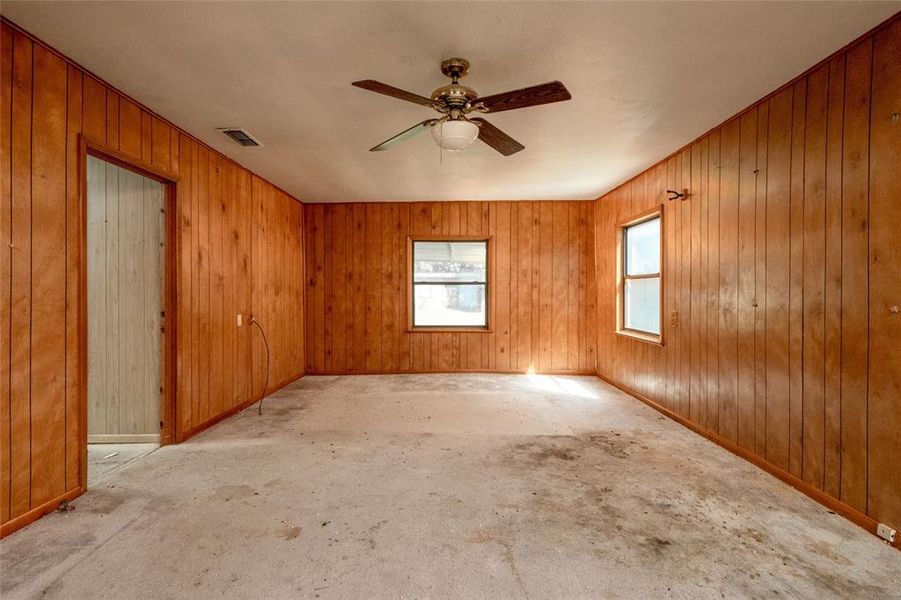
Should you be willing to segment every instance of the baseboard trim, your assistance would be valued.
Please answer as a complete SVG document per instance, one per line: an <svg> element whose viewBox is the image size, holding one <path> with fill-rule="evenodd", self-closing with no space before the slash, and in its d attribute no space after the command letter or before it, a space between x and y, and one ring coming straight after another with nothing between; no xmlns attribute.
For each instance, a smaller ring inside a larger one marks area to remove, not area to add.
<svg viewBox="0 0 901 600"><path fill-rule="evenodd" d="M596 373L592 371L544 370L540 371L520 370L482 369L430 369L426 370L366 370L344 371L306 371L306 375L313 376L334 376L357 375L409 375L432 374L525 374L571 376L586 376L595 377Z"/></svg>
<svg viewBox="0 0 901 600"><path fill-rule="evenodd" d="M66 501L70 501L84 493L84 489L79 486L68 491L63 494L48 501L0 525L0 539L4 538L44 516L53 512L58 508L60 503Z"/></svg>
<svg viewBox="0 0 901 600"><path fill-rule="evenodd" d="M233 415L247 408L260 401L260 398L252 398L225 411L203 423L185 432L179 432L176 439L176 443L181 443L200 433ZM302 372L296 375L293 375L271 386L267 395L274 393L286 386L304 377L306 373Z"/></svg>
<svg viewBox="0 0 901 600"><path fill-rule="evenodd" d="M714 432L700 426L645 396L611 380L599 374L595 374L599 379L644 403L683 426L702 436L796 489L822 505L876 536L878 521L853 507L830 496L794 475L756 455ZM881 541L901 551L901 540L896 540L892 545L878 537Z"/></svg>
<svg viewBox="0 0 901 600"><path fill-rule="evenodd" d="M87 437L87 444L116 444L139 443L160 443L160 434L89 434Z"/></svg>

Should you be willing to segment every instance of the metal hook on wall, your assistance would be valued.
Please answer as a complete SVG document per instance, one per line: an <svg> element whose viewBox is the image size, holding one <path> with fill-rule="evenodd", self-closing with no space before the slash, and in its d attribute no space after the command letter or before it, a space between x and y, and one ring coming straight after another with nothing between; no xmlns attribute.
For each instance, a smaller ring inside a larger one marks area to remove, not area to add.
<svg viewBox="0 0 901 600"><path fill-rule="evenodd" d="M680 198L684 201L688 196L688 189L683 189L681 193L675 190L666 190L666 193L670 195L666 198L670 201L675 200Z"/></svg>

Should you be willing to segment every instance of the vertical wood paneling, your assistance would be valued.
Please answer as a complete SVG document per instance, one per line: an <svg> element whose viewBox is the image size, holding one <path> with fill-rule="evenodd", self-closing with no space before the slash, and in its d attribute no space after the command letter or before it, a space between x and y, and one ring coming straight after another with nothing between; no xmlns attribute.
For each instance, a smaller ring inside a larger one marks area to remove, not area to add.
<svg viewBox="0 0 901 600"><path fill-rule="evenodd" d="M701 184L702 176L702 165L701 156L702 146L700 142L693 145L691 149L691 166L689 188L694 195L688 207L689 217L689 232L690 238L688 258L690 283L689 288L690 312L689 331L689 415L695 422L701 419L700 369L700 334L701 330L700 303L701 286L700 281L701 229L701 218L700 211L704 201L704 190ZM633 346L643 351L647 345ZM641 210L641 206L632 206L636 212ZM643 394L647 395L647 390L642 390ZM638 364L644 364L643 360Z"/></svg>
<svg viewBox="0 0 901 600"><path fill-rule="evenodd" d="M898 242L901 147L901 19L894 18L886 26L833 57L641 175L603 196L596 204L596 245L599 318L599 375L672 410L859 511L895 528L901 527L901 479L896 461L901 452L901 372L896 351L901 334L901 274ZM604 318L614 297L614 224L624 217L623 204L638 212L643 178L657 171L667 189L689 188L689 200L665 203L666 233L665 347L655 356L641 350L648 344L615 336L613 319ZM688 357L690 387L684 388L683 365ZM660 386L645 386L644 377L662 382ZM702 399L706 409L697 411L695 402ZM679 329L690 327L688 339Z"/></svg>
<svg viewBox="0 0 901 600"><path fill-rule="evenodd" d="M582 230L584 253L586 260L584 271L584 275L579 275L585 279L585 316L586 356L585 368L590 372L597 372L598 366L598 338L597 333L598 311L597 292L598 288L597 279L598 270L595 260L595 249L596 245L595 234L595 206L587 205L584 209L584 225ZM521 306L525 306L527 297L524 293L521 299ZM518 232L524 236L525 226ZM524 255L524 251L520 250L520 256ZM522 343L520 347L529 347ZM522 368L523 361L520 362L520 368ZM522 335L528 335L524 330ZM519 205L521 211L523 204ZM522 307L519 314L523 313ZM531 316L529 311L527 318Z"/></svg>
<svg viewBox="0 0 901 600"><path fill-rule="evenodd" d="M140 159L142 151L141 142L141 110L139 106L127 99L123 98L119 105L119 150L129 156L136 159Z"/></svg>
<svg viewBox="0 0 901 600"><path fill-rule="evenodd" d="M31 367L32 228L31 151L32 140L31 115L32 105L33 43L25 36L15 31L12 54L11 140L11 163L10 168L11 206L10 327L10 493L9 511L11 519L21 515L31 508L31 410L30 401Z"/></svg>
<svg viewBox="0 0 901 600"><path fill-rule="evenodd" d="M721 164L721 133L718 129L709 135L710 145L708 220L708 273L707 318L708 326L706 343L708 348L707 369L707 388L708 430L719 431L720 400L719 375L719 363L720 255L719 251L720 227Z"/></svg>
<svg viewBox="0 0 901 600"><path fill-rule="evenodd" d="M826 163L824 233L824 345L824 491L835 498L840 496L841 352L841 277L842 209L842 132L845 70L845 59L843 55L829 62L826 126Z"/></svg>
<svg viewBox="0 0 901 600"><path fill-rule="evenodd" d="M803 277L803 450L802 478L821 490L823 486L824 450L824 359L825 191L826 143L826 101L828 90L828 69L824 65L808 77L804 156Z"/></svg>
<svg viewBox="0 0 901 600"><path fill-rule="evenodd" d="M67 304L66 311L66 429L65 436L66 458L66 489L72 489L79 484L79 456L75 449L79 448L79 435L81 427L80 389L87 383L82 380L81 367L77 359L81 342L79 331L79 319L81 304L79 281L82 252L80 240L81 230L79 226L81 215L79 201L81 193L79 167L80 157L78 151L82 127L83 81L84 77L80 70L68 64L67 115L66 219L66 282Z"/></svg>
<svg viewBox="0 0 901 600"><path fill-rule="evenodd" d="M388 204L382 212L382 217L380 223L380 231L378 236L380 264L384 265L379 274L379 314L377 335L380 341L381 347L378 355L378 369L387 370L392 369L395 355L395 341L392 335L393 319L393 281L394 275L393 268L394 224L397 208L395 204Z"/></svg>
<svg viewBox="0 0 901 600"><path fill-rule="evenodd" d="M222 274L223 298L223 351L223 408L227 410L235 406L238 386L235 376L236 371L235 346L237 327L232 325L231 320L236 323L237 305L236 301L238 293L234 275L234 261L236 242L234 215L236 183L234 168L226 160L223 164L222 195L222 241L223 251Z"/></svg>
<svg viewBox="0 0 901 600"><path fill-rule="evenodd" d="M567 280L566 333L567 341L565 345L566 351L565 365L573 365L576 369L581 370L579 320L580 306L580 299L584 297L584 289L580 289L581 246L582 238L579 221L580 204L570 204L567 208L568 239L573 241L574 248L569 248L567 254ZM507 281L507 288L509 291L509 280L510 274L508 265L500 264L499 274L505 273ZM509 229L509 218L506 224Z"/></svg>
<svg viewBox="0 0 901 600"><path fill-rule="evenodd" d="M12 216L11 179L11 142L13 31L4 24L0 24L0 174L0 268L0 280L11 283L12 240L11 233ZM0 447L4 451L0 459L0 523L10 519L10 491L11 457L9 452L11 439L10 420L10 388L11 300L10 287L5 285L0 293Z"/></svg>
<svg viewBox="0 0 901 600"><path fill-rule="evenodd" d="M581 263L594 246L590 202L432 202L325 205L313 204L304 205L304 239L308 273L306 284L307 344L311 350L306 369L311 373L381 372L482 370L594 372L594 351L586 349L586 324L595 331L594 303L587 296L594 293L594 269ZM407 238L419 235L490 235L492 247L491 333L407 333L408 288ZM339 357L346 344L346 361ZM547 334L536 335L535 325ZM324 360L329 348L333 359Z"/></svg>
<svg viewBox="0 0 901 600"><path fill-rule="evenodd" d="M766 455L766 352L765 348L766 324L766 207L768 160L769 114L769 100L764 100L758 108L755 181L755 252L753 310L754 318L754 378L755 452L760 455Z"/></svg>
<svg viewBox="0 0 901 600"><path fill-rule="evenodd" d="M209 194L209 149L198 145L196 178L194 182L199 214L198 273L197 271L199 293L198 304L198 334L195 338L198 357L198 365L199 383L194 411L196 422L206 421L210 417L211 357L212 344L211 335L212 316L210 303L211 261L212 252L210 232L211 208L213 201ZM260 363L256 360L255 365Z"/></svg>
<svg viewBox="0 0 901 600"><path fill-rule="evenodd" d="M93 77L85 75L83 81L83 101L82 106L83 132L86 137L105 145L107 138L107 129L106 125L107 119L106 109L107 101L107 90L105 86Z"/></svg>
<svg viewBox="0 0 901 600"><path fill-rule="evenodd" d="M67 69L66 62L45 48L35 45L33 59L34 78L41 85L35 85L32 100L32 140L31 155L32 201L31 362L31 419L42 426L32 427L31 448L32 461L41 468L31 468L31 504L42 504L65 492L65 336L59 334L65 331L66 269L65 259L66 229L65 193L66 149Z"/></svg>
<svg viewBox="0 0 901 600"><path fill-rule="evenodd" d="M177 439L183 439L251 398L249 373L254 363L249 340L258 334L236 324L236 314L256 314L258 306L277 307L266 326L278 341L274 349L270 389L302 374L304 352L302 258L302 210L299 203L261 179L256 187L274 218L259 246L259 291L252 296L251 245L262 233L252 211L250 173L185 135L4 21L2 25L0 181L0 268L4 291L0 305L0 360L4 384L0 401L0 517L4 534L36 517L63 494L70 496L80 490L81 393L88 382L80 380L80 291L85 273L81 273L81 184L80 136L177 179L175 232L178 300L176 315L176 389L178 413L173 415ZM156 391L156 402L114 408L106 418L129 427L159 414L159 383L144 375L141 382L147 397ZM158 290L137 279L132 264L105 265L104 285L156 296ZM148 362L140 346L134 345L106 357L105 368L128 373ZM113 335L132 325L142 335L159 335L159 320L128 321L129 302L120 302L114 311L118 321L108 328ZM103 219L135 218L144 225L167 215L113 203L104 207ZM107 240L107 249L134 249L137 244L159 245L160 239L141 233ZM163 256L151 251L141 253L145 265L155 265Z"/></svg>
<svg viewBox="0 0 901 600"><path fill-rule="evenodd" d="M780 468L788 470L789 442L789 420L785 418L789 411L789 322L788 289L790 262L789 244L792 107L792 88L787 88L774 96L770 102L769 118L767 183L765 200L766 240L766 326L765 345L766 367L766 440L765 458Z"/></svg>
<svg viewBox="0 0 901 600"><path fill-rule="evenodd" d="M678 297L680 316L680 324L678 333L680 342L679 365L679 405L680 415L689 416L691 399L690 394L690 335L693 317L690 304L691 282L690 258L691 254L691 214L690 209L693 203L680 201L678 205L679 221L678 233L679 239L679 255L685 259L678 261L679 271L679 282ZM680 154L681 162L679 190L691 187L692 156L690 148L686 148ZM634 364L628 364L628 370L634 375ZM627 346L635 346L624 338L623 343Z"/></svg>
<svg viewBox="0 0 901 600"><path fill-rule="evenodd" d="M222 413L223 393L223 296L224 290L222 268L223 249L222 240L222 217L221 162L218 157L210 152L209 157L208 183L209 207L209 324L209 387L206 415L215 415ZM155 138L154 150L161 145ZM154 151L154 161L160 159Z"/></svg>
<svg viewBox="0 0 901 600"><path fill-rule="evenodd" d="M721 148L720 234L719 238L720 254L719 284L720 300L719 333L719 386L718 393L720 400L719 423L719 433L729 441L737 442L738 410L738 339L737 335L739 208L740 119L735 119L724 126L722 131Z"/></svg>
<svg viewBox="0 0 901 600"><path fill-rule="evenodd" d="M789 471L799 478L802 474L803 396L802 382L803 322L803 299L804 183L804 172L806 85L806 78L794 83L793 90L791 161L789 254L790 258L789 287L789 341L790 383L789 434L790 438Z"/></svg>
<svg viewBox="0 0 901 600"><path fill-rule="evenodd" d="M755 356L754 352L755 332L755 273L756 197L757 123L758 111L756 106L741 116L738 182L739 193L738 204L736 340L737 352L737 442L744 448L753 449L755 441L755 400L754 396L755 374Z"/></svg>
<svg viewBox="0 0 901 600"><path fill-rule="evenodd" d="M179 134L179 168L182 182L177 204L178 216L177 234L179 243L178 247L179 297L183 307L187 298L189 307L195 297L194 293L193 260L196 237L194 215L192 209L194 202L190 184L191 178L191 140L183 134ZM192 413L192 381L196 375L193 368L193 346L194 321L190 310L180 309L177 315L176 327L178 332L176 350L177 363L176 365L177 379L176 393L179 400L178 430L183 431L190 429Z"/></svg>
<svg viewBox="0 0 901 600"><path fill-rule="evenodd" d="M366 258L366 214L364 205L354 205L352 210L353 214L353 255L352 259L354 278L354 302L353 306L354 320L354 367L356 371L364 371L366 367L366 345L360 342L365 339L366 306L363 300L366 287L366 276L365 272ZM315 248L317 259L321 256L324 239L322 235L316 235L317 230L313 229L310 236L312 243L306 242L308 248ZM308 295L315 310L314 314L319 315L324 312L324 303L320 293ZM430 225L430 211L425 209L421 215L421 227L428 232ZM325 344L321 331L317 329L318 337L311 341L318 348ZM320 277L326 276L320 266L321 262L317 260L317 270ZM422 360L428 360L428 349L423 349ZM321 370L325 367L321 361L317 361L317 370ZM313 214L320 212L319 208Z"/></svg>
<svg viewBox="0 0 901 600"><path fill-rule="evenodd" d="M665 393L661 395L663 405L675 411L676 386L676 354L679 342L677 335L678 313L675 293L678 285L678 280L675 276L677 251L676 204L670 201L664 204L664 222L665 232L663 236L665 247L662 251L666 270L668 275L665 283L663 300L665 309L663 326L664 337L667 342L665 349ZM622 258L609 250L616 245L615 232L609 218L605 222L607 252L602 252L607 263L607 273L603 281L609 286L616 280L616 261ZM666 161L665 188L670 190L678 189L676 177L676 166L677 156L672 156ZM608 305L608 310L612 315L615 299L604 293L602 285L598 291L603 294ZM608 331L617 327L614 319L608 323ZM611 354L608 346L603 353ZM610 212L616 215L616 210L611 208Z"/></svg>
<svg viewBox="0 0 901 600"><path fill-rule="evenodd" d="M498 202L496 213L497 218L494 230L495 234L495 275L494 280L496 289L493 295L494 302L495 334L493 338L495 350L493 369L503 371L511 370L510 357L510 323L514 305L511 293L511 231L510 227L511 211L511 202ZM575 364L574 360L567 364ZM460 368L458 363L455 367Z"/></svg>
<svg viewBox="0 0 901 600"><path fill-rule="evenodd" d="M254 215L251 241L253 257L251 297L251 307L253 314L265 331L269 343L268 380L267 390L271 392L303 374L304 355L298 356L291 342L302 338L304 326L302 290L291 293L293 283L298 277L304 261L299 233L302 225L302 213L297 202L259 177L252 176L252 192ZM253 374L252 383L253 397L259 399L267 382L266 350L259 330L255 328L248 334L252 337ZM316 360L323 364L325 359L324 346L319 345ZM318 226L323 225L321 212L317 221ZM234 322L235 316L230 314L229 322ZM317 321L322 324L321 316Z"/></svg>
<svg viewBox="0 0 901 600"><path fill-rule="evenodd" d="M365 250L364 283L366 292L364 297L365 307L364 336L363 341L365 348L365 371L376 371L380 370L381 348L381 278L382 272L381 239L382 235L381 226L381 219L383 212L379 206L370 204L365 206ZM325 344L329 343L329 331L325 330ZM327 282L331 280L330 274L327 270L324 277ZM326 318L328 318L330 307L326 301Z"/></svg>
<svg viewBox="0 0 901 600"><path fill-rule="evenodd" d="M567 296L568 290L567 286L568 272L567 258L570 253L566 243L568 236L568 215L567 206L561 203L552 203L550 212L553 225L551 230L553 251L551 265L552 297L551 307L552 311L551 322L551 347L550 370L560 370L565 366L567 358Z"/></svg>
<svg viewBox="0 0 901 600"><path fill-rule="evenodd" d="M533 228L533 217L534 203L516 203L516 210L517 216L516 223L518 250L517 256L518 266L518 272L515 280L518 303L517 308L517 350L515 370L527 370L533 367L534 349L534 341L532 337L534 314L532 301L534 242L532 234Z"/></svg>
<svg viewBox="0 0 901 600"><path fill-rule="evenodd" d="M869 223L869 131L872 52L872 40L868 39L850 49L847 54L842 145L842 180L841 356L841 444L840 499L864 513L867 509L867 411L869 332L868 267Z"/></svg>
<svg viewBox="0 0 901 600"><path fill-rule="evenodd" d="M709 413L707 387L708 370L707 366L709 349L706 343L708 318L707 309L708 277L708 238L710 191L709 167L710 163L710 138L706 137L700 141L699 165L697 169L698 177L697 189L699 194L697 211L698 217L697 252L697 285L693 286L693 298L695 286L697 290L693 308L697 323L697 335L692 346L698 348L697 352L695 381L697 402L697 421L707 427ZM646 395L653 394L653 388L649 388Z"/></svg>
<svg viewBox="0 0 901 600"><path fill-rule="evenodd" d="M105 89L106 97L106 137L106 146L114 150L119 150L119 104L120 96L110 89Z"/></svg>
<svg viewBox="0 0 901 600"><path fill-rule="evenodd" d="M869 488L868 511L894 528L901 526L901 471L898 467L898 458L901 454L901 366L897 353L901 334L901 263L899 258L898 225L901 221L901 117L901 60L901 18L875 36L873 47L870 159L869 302L869 374L868 407Z"/></svg>

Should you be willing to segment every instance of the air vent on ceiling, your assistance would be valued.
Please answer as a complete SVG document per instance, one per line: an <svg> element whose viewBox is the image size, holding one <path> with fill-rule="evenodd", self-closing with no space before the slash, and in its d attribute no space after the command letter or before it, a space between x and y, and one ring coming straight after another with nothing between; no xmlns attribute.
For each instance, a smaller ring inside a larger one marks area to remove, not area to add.
<svg viewBox="0 0 901 600"><path fill-rule="evenodd" d="M261 146L262 144L247 132L245 130L238 128L222 128L218 130L243 147L252 147Z"/></svg>

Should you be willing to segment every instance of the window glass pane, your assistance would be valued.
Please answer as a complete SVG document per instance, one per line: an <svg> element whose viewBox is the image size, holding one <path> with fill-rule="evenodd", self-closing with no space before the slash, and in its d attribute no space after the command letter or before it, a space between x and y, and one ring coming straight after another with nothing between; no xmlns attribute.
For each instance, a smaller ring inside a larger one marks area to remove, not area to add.
<svg viewBox="0 0 901 600"><path fill-rule="evenodd" d="M439 284L429 285L418 284L414 286L414 326L471 326L482 327L486 326L485 295L485 288L484 284L466 285L443 285Z"/></svg>
<svg viewBox="0 0 901 600"><path fill-rule="evenodd" d="M413 255L414 265L414 282L486 282L487 242L481 241L450 242L444 241L414 241Z"/></svg>
<svg viewBox="0 0 901 600"><path fill-rule="evenodd" d="M660 280L658 276L654 278L630 279L625 280L624 301L624 328L660 335Z"/></svg>
<svg viewBox="0 0 901 600"><path fill-rule="evenodd" d="M656 218L625 228L625 271L627 275L651 274L660 272L660 218Z"/></svg>

